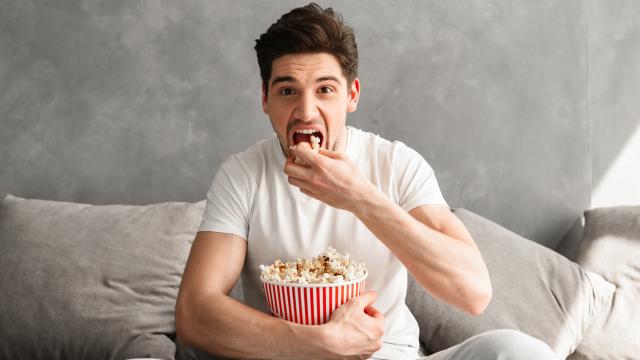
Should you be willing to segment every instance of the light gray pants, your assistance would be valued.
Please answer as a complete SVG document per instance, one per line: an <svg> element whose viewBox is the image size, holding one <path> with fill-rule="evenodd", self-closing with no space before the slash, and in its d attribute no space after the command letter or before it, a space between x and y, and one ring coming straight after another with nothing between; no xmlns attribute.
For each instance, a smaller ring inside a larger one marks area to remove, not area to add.
<svg viewBox="0 0 640 360"><path fill-rule="evenodd" d="M556 355L547 344L536 338L519 331L508 329L499 329L485 332L470 338L459 344L444 350L425 357L420 357L421 360L538 360L557 359Z"/></svg>
<svg viewBox="0 0 640 360"><path fill-rule="evenodd" d="M556 354L542 341L519 331L506 329L502 329L485 332L470 338L459 344L434 354L421 358L414 348L407 346L402 352L384 359L405 360L415 359L426 360L552 360L557 360ZM202 360L206 359L219 360L223 359L206 353L195 348L185 347L178 342L177 358L185 360Z"/></svg>

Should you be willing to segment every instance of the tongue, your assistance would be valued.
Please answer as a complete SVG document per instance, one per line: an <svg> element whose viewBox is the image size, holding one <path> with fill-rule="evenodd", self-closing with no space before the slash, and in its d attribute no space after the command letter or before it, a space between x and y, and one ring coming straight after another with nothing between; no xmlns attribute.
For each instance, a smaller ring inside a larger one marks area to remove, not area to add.
<svg viewBox="0 0 640 360"><path fill-rule="evenodd" d="M307 134L297 133L298 132L294 133L293 138L294 144L296 145L302 142L306 142L310 144L311 144L311 139L310 141L311 134Z"/></svg>

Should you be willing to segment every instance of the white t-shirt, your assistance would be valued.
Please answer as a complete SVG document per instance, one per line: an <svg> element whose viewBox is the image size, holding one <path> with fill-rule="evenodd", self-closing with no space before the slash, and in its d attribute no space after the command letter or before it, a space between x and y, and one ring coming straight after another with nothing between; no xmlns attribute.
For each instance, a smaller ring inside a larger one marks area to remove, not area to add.
<svg viewBox="0 0 640 360"><path fill-rule="evenodd" d="M382 359L406 357L408 352L415 355L419 345L418 340L419 329L416 321L405 304L408 271L392 252L364 226L357 217L350 212L334 208L304 194L296 187L289 184L283 170L286 160L275 133L272 137L259 141L244 152L231 156L222 164L208 192L206 207L199 231L211 231L238 235L248 241L246 259L241 276L246 304L269 314L260 279L259 264L270 265L275 259L292 260L303 257L312 258L330 246L342 253L348 252L355 261L364 261L369 274L366 283L367 290L374 290L379 294L373 305L385 315L385 332L382 349L373 356ZM395 203L407 211L426 204L439 204L446 205L431 167L419 154L399 141L391 142L371 133L348 126L345 153L364 175Z"/></svg>

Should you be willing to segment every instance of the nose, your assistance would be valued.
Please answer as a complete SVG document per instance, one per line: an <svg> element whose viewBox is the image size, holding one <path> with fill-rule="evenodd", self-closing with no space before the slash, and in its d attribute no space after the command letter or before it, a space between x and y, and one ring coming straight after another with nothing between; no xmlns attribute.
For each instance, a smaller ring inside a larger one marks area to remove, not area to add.
<svg viewBox="0 0 640 360"><path fill-rule="evenodd" d="M319 118L319 114L318 105L314 96L307 94L303 94L305 95L300 96L295 108L294 116L298 119L306 122L314 120Z"/></svg>

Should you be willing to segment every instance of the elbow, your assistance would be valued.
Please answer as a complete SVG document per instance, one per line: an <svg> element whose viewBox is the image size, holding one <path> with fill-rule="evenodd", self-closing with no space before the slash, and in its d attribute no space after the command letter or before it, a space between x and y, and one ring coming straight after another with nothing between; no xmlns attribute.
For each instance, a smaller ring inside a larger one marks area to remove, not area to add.
<svg viewBox="0 0 640 360"><path fill-rule="evenodd" d="M487 284L480 289L476 290L475 294L470 301L465 309L470 315L477 316L482 314L490 304L492 297L492 287L489 281L487 281Z"/></svg>
<svg viewBox="0 0 640 360"><path fill-rule="evenodd" d="M212 325L215 320L211 318L204 318L202 313L203 303L215 304L216 299L206 295L183 293L179 293L175 308L175 330L176 340L182 345L201 349L213 354L217 354L220 343L216 340L219 335L216 331L216 326Z"/></svg>
<svg viewBox="0 0 640 360"><path fill-rule="evenodd" d="M176 341L185 346L191 346L193 345L188 336L186 332L180 324L180 323L177 317L176 318Z"/></svg>
<svg viewBox="0 0 640 360"><path fill-rule="evenodd" d="M183 303L185 302L178 299L175 309L175 321L176 339L182 344L186 346L194 346L189 330L190 329L188 317L188 312L185 305Z"/></svg>

